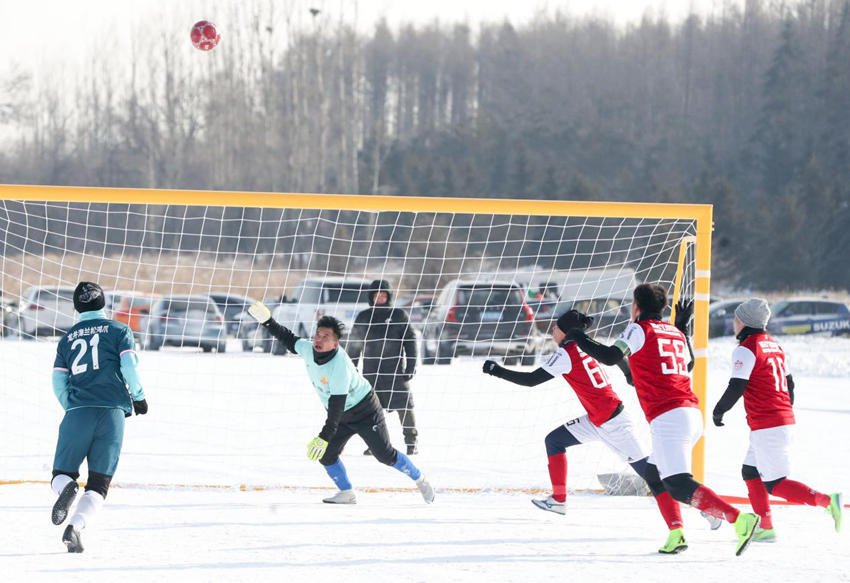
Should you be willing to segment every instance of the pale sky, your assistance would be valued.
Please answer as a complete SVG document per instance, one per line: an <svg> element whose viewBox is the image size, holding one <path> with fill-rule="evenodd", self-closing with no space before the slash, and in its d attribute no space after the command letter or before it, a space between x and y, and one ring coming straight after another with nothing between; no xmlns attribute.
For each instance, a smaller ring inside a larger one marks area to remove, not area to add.
<svg viewBox="0 0 850 583"><path fill-rule="evenodd" d="M195 20L210 19L219 26L224 44L227 38L227 14L236 0L0 0L0 72L14 62L39 70L57 64L64 66L83 61L95 45L103 47L108 39L124 30L140 26L154 35L170 28L185 34L188 43L188 31ZM676 23L693 10L701 14L717 13L725 3L741 4L735 0L377 0L253 0L260 6L273 5L280 15L289 11L297 17L309 21L308 7L320 7L325 18L337 20L341 13L347 22L356 22L359 28L368 32L379 18L385 17L393 28L403 22L425 23L438 19L442 22L467 22L474 26L482 22L497 22L507 19L520 26L542 11L559 11L578 16L597 16L612 20L621 26L636 22L646 13L665 15ZM166 13L172 21L161 18Z"/></svg>

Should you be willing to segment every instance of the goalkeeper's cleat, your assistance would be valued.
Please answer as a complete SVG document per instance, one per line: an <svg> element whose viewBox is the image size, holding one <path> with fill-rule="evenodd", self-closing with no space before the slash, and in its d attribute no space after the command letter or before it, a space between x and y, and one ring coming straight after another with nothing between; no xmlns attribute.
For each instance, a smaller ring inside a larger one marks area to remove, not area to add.
<svg viewBox="0 0 850 583"><path fill-rule="evenodd" d="M429 504L434 502L435 497L435 492L433 488L427 480L425 479L424 474L420 474L420 477L414 482L422 495L425 502Z"/></svg>
<svg viewBox="0 0 850 583"><path fill-rule="evenodd" d="M353 489L339 490L335 495L323 499L323 503L334 504L356 504L356 496Z"/></svg>
<svg viewBox="0 0 850 583"><path fill-rule="evenodd" d="M83 553L84 548L81 542L80 533L75 529L73 525L69 524L64 531L62 538L63 543L65 544L69 553Z"/></svg>
<svg viewBox="0 0 850 583"><path fill-rule="evenodd" d="M562 502L556 501L551 495L544 499L532 499L532 504L541 509L564 515L566 514L566 502Z"/></svg>
<svg viewBox="0 0 850 583"><path fill-rule="evenodd" d="M363 453L364 456L371 456L373 455L371 449L369 448L367 448Z"/></svg>
<svg viewBox="0 0 850 583"><path fill-rule="evenodd" d="M62 490L53 506L51 517L53 525L59 525L63 523L67 517L70 508L76 496L79 487L76 481L72 480Z"/></svg>
<svg viewBox="0 0 850 583"><path fill-rule="evenodd" d="M688 546L684 536L684 531L680 528L669 530L668 538L665 544L657 551L662 554L676 554L686 550Z"/></svg>
<svg viewBox="0 0 850 583"><path fill-rule="evenodd" d="M754 535L760 521L760 517L757 514L741 512L734 524L736 532L738 538L736 546L736 556L740 556L748 547Z"/></svg>
<svg viewBox="0 0 850 583"><path fill-rule="evenodd" d="M711 530L715 530L719 529L722 524L722 519L709 514L703 511L700 511L700 515L707 520L710 526Z"/></svg>
<svg viewBox="0 0 850 583"><path fill-rule="evenodd" d="M755 532L752 538L753 542L764 542L773 543L777 541L777 537L774 529L772 528L768 529L756 528Z"/></svg>
<svg viewBox="0 0 850 583"><path fill-rule="evenodd" d="M843 509L843 495L840 493L834 493L830 495L830 503L827 507L827 510L832 517L833 518L836 532L840 532L841 528Z"/></svg>

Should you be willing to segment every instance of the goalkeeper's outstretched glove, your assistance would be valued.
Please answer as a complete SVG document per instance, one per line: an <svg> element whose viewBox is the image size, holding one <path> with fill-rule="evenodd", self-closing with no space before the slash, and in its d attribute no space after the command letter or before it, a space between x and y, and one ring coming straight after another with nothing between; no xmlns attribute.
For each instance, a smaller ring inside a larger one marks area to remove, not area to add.
<svg viewBox="0 0 850 583"><path fill-rule="evenodd" d="M260 301L256 301L247 310L249 314L261 324L268 322L271 318L271 311Z"/></svg>
<svg viewBox="0 0 850 583"><path fill-rule="evenodd" d="M320 437L316 437L308 444L307 448L308 458L311 460L320 460L324 455L328 446L328 442Z"/></svg>

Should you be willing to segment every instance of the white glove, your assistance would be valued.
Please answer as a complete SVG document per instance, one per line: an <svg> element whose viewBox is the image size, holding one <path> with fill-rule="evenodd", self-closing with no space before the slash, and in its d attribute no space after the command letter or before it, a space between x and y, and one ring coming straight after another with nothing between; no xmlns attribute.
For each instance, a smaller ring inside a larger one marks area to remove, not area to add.
<svg viewBox="0 0 850 583"><path fill-rule="evenodd" d="M247 310L249 314L261 324L267 322L271 317L271 311L260 301L256 301Z"/></svg>

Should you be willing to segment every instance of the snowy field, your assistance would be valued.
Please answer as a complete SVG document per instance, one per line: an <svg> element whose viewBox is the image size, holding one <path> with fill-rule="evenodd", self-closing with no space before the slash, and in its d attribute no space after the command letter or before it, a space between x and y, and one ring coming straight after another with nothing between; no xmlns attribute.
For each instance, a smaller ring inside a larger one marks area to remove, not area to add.
<svg viewBox="0 0 850 583"><path fill-rule="evenodd" d="M827 515L819 509L775 505L776 544L753 544L743 557L734 557L734 534L729 524L713 533L695 510L684 510L689 550L672 558L655 553L667 534L652 498L599 495L595 475L622 467L606 450L588 445L569 450L569 510L565 517L539 511L528 502L533 492L549 488L543 437L559 423L582 413L573 393L557 380L531 390L480 374L480 360L458 360L450 366L423 366L413 383L422 452L413 458L437 489L437 502L426 506L405 476L362 455L363 443L354 437L342 457L358 493L358 505L341 508L320 503L332 485L319 464L306 460L306 444L321 428L325 415L298 359L254 353L203 354L177 350L141 354L141 373L151 410L147 416L128 419L122 458L107 503L94 525L83 532L85 554L68 555L48 517L54 498L47 484L61 411L49 385L55 343L0 340L0 483L0 516L0 565L7 581L56 581L68 576L122 580L257 581L542 581L604 577L616 581L726 581L734 579L850 581L850 526L837 536ZM850 339L788 337L782 339L797 386L794 477L824 492L850 491ZM741 403L726 416L725 428L707 427L707 484L723 495L745 496L739 468L748 442ZM709 402L712 407L727 384L733 339L720 339L709 344ZM608 372L643 433L646 427L631 390L615 368ZM397 416L387 418L395 444L402 446Z"/></svg>

